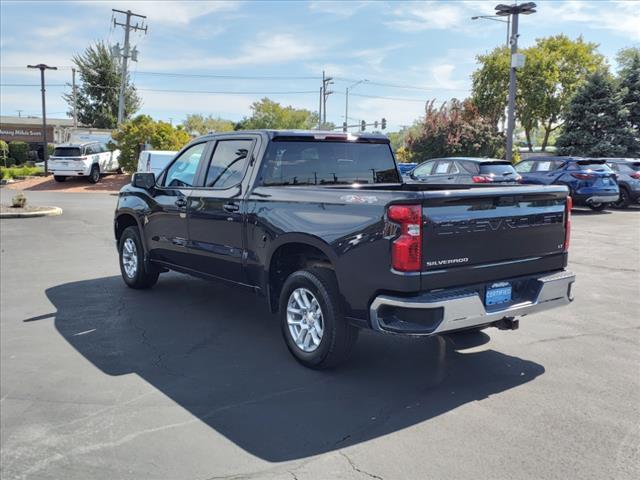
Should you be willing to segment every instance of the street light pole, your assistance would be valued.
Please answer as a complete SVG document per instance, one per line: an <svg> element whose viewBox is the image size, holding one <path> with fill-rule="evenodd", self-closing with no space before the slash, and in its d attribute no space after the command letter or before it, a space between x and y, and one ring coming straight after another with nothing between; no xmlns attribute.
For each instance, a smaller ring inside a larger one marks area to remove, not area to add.
<svg viewBox="0 0 640 480"><path fill-rule="evenodd" d="M497 15L482 15L478 16L474 16L470 18L473 20L484 19L488 20L497 21L503 23L507 23L506 40L506 44L507 48L509 47L510 33L510 16L508 16L506 20L500 18L499 19Z"/></svg>
<svg viewBox="0 0 640 480"><path fill-rule="evenodd" d="M497 16L506 16L511 17L510 60L508 106L505 159L511 163L513 156L513 134L515 127L515 108L516 86L516 70L518 66L514 60L517 53L518 31L519 14L529 15L535 12L536 3L528 2L523 4L506 5L500 4L495 7Z"/></svg>
<svg viewBox="0 0 640 480"><path fill-rule="evenodd" d="M364 79L357 82L346 88L345 95L345 118L343 126L343 132L347 132L348 130L348 109L349 91L356 87L356 86L360 84L369 81L366 79Z"/></svg>
<svg viewBox="0 0 640 480"><path fill-rule="evenodd" d="M518 27L518 15L517 13L513 15L511 36L510 65L509 83L508 104L507 126L506 139L506 146L505 159L510 162L512 161L513 149L513 133L515 126L515 108L516 86L516 69L512 62L513 56L517 51Z"/></svg>
<svg viewBox="0 0 640 480"><path fill-rule="evenodd" d="M38 64L36 65L28 65L27 68L39 69L41 74L41 84L42 106L42 144L43 148L44 170L45 178L48 174L48 154L47 131L46 117L45 80L44 70L57 70L57 67L52 67L45 64Z"/></svg>

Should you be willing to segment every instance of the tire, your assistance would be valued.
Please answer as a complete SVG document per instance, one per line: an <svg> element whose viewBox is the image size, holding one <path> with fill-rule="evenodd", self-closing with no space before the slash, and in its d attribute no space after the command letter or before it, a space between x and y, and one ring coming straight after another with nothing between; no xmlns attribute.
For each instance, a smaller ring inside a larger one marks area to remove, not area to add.
<svg viewBox="0 0 640 480"><path fill-rule="evenodd" d="M596 203L594 204L590 204L588 205L591 210L599 212L604 210L607 206L609 204L605 203Z"/></svg>
<svg viewBox="0 0 640 480"><path fill-rule="evenodd" d="M631 202L631 198L629 192L626 187L620 187L620 196L618 201L613 203L612 204L613 207L620 209L627 209Z"/></svg>
<svg viewBox="0 0 640 480"><path fill-rule="evenodd" d="M123 280L130 288L139 289L146 289L151 287L157 282L160 272L152 267L148 267L144 260L144 252L138 228L134 225L126 228L122 234L118 243L119 259L120 268Z"/></svg>
<svg viewBox="0 0 640 480"><path fill-rule="evenodd" d="M294 272L285 281L280 295L279 312L283 337L290 352L301 364L309 368L318 369L332 368L346 361L353 349L359 333L358 328L348 324L343 315L337 283L334 272L328 269L315 267ZM309 307L305 310L298 307L305 304L302 294L306 295ZM312 322L312 327L305 330L303 325ZM293 336L296 330L303 336L298 335L299 341ZM293 309L307 313L291 313ZM305 350L304 345L308 340L309 347ZM319 324L321 332L318 331Z"/></svg>
<svg viewBox="0 0 640 480"><path fill-rule="evenodd" d="M54 175L54 180L61 183L66 181L67 177L66 176Z"/></svg>
<svg viewBox="0 0 640 480"><path fill-rule="evenodd" d="M91 169L88 179L89 182L93 184L97 183L100 179L100 170L99 166L94 164Z"/></svg>

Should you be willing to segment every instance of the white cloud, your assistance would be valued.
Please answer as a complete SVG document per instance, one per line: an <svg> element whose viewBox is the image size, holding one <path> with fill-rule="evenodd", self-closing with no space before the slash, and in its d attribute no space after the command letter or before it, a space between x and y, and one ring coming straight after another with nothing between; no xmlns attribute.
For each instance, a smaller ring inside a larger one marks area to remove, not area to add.
<svg viewBox="0 0 640 480"><path fill-rule="evenodd" d="M392 15L398 18L387 22L387 25L399 30L407 32L414 32L433 29L446 29L458 27L466 20L466 16L465 9L458 4L435 2L421 2L402 5L393 11Z"/></svg>
<svg viewBox="0 0 640 480"><path fill-rule="evenodd" d="M369 3L364 1L360 2L356 1L337 1L317 0L309 2L309 9L313 12L323 13L346 18L352 16Z"/></svg>
<svg viewBox="0 0 640 480"><path fill-rule="evenodd" d="M589 2L577 0L572 0L561 3L546 1L539 2L536 15L534 14L536 21L548 24L561 25L569 22L588 25L589 29L601 29L627 38L633 41L640 41L640 6L637 2L629 1L607 2Z"/></svg>
<svg viewBox="0 0 640 480"><path fill-rule="evenodd" d="M297 35L286 33L270 33L264 32L257 35L255 39L245 44L237 54L226 56L211 56L202 51L193 52L176 57L165 53L161 58L141 60L141 64L147 69L178 70L186 69L229 68L246 66L283 64L293 61L304 60L318 53L319 47L314 43Z"/></svg>
<svg viewBox="0 0 640 480"><path fill-rule="evenodd" d="M84 4L105 9L105 7L114 8L121 10L131 10L136 13L146 16L150 24L181 25L187 25L196 19L214 13L229 12L237 10L244 2L238 1L225 1L221 0L213 1L156 1L154 2L137 0L125 1L114 1L107 3L92 0L84 2Z"/></svg>

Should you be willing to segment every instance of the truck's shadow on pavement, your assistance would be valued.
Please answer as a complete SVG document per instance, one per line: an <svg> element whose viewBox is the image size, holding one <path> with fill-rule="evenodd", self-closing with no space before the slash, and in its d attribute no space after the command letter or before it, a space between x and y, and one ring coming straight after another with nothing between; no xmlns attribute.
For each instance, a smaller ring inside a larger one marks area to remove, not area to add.
<svg viewBox="0 0 640 480"><path fill-rule="evenodd" d="M542 365L491 350L460 353L442 339L416 339L395 337L363 332L351 361L337 370L321 372L306 369L295 362L284 346L275 317L267 313L263 301L247 291L218 285L175 274L164 274L154 289L145 292L127 289L118 276L64 284L47 290L47 296L56 308L55 325L62 336L89 361L107 375L137 374L209 426L252 454L272 462L284 461L315 455L379 437L430 419L464 404L485 398L528 382L544 372Z"/></svg>

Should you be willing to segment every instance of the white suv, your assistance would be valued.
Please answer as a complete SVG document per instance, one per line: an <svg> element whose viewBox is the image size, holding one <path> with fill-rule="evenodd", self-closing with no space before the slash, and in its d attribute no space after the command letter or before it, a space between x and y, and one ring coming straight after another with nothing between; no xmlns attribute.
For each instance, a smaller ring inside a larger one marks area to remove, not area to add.
<svg viewBox="0 0 640 480"><path fill-rule="evenodd" d="M48 162L48 171L54 175L54 179L59 182L64 182L68 176L84 176L88 177L89 182L94 183L98 182L101 174L118 172L120 168L118 161L120 150L110 151L104 143L94 141L92 142L63 144L56 146L53 153Z"/></svg>

